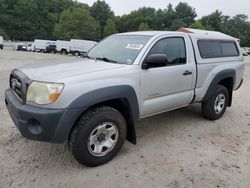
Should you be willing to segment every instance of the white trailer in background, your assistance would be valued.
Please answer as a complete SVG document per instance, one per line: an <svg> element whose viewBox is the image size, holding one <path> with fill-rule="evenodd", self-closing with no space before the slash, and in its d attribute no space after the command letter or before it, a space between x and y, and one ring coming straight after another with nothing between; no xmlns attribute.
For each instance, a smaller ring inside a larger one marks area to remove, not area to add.
<svg viewBox="0 0 250 188"><path fill-rule="evenodd" d="M4 37L0 36L0 49L3 49L3 38Z"/></svg>
<svg viewBox="0 0 250 188"><path fill-rule="evenodd" d="M71 45L70 41L57 40L56 43L56 51L62 54L66 54L70 53Z"/></svg>
<svg viewBox="0 0 250 188"><path fill-rule="evenodd" d="M55 41L47 40L35 39L34 44L34 48L36 52L46 52L46 48L48 44L53 43L55 43Z"/></svg>
<svg viewBox="0 0 250 188"><path fill-rule="evenodd" d="M79 55L87 52L98 43L94 41L85 40L71 39L70 42L70 53L71 53L78 56Z"/></svg>

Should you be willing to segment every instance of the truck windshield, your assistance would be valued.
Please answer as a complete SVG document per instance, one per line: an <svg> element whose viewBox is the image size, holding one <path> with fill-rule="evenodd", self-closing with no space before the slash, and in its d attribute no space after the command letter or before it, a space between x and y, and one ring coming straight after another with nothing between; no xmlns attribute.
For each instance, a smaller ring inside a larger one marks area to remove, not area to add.
<svg viewBox="0 0 250 188"><path fill-rule="evenodd" d="M152 36L136 35L113 35L102 41L97 45L95 47L91 49L87 55L90 59L91 58L97 59L113 63L132 64L144 46L149 40Z"/></svg>

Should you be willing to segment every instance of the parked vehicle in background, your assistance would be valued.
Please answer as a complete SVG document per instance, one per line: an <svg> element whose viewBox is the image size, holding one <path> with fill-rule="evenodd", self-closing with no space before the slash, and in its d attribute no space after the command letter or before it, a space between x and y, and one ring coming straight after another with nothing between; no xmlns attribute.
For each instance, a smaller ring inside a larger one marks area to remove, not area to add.
<svg viewBox="0 0 250 188"><path fill-rule="evenodd" d="M48 43L51 42L52 43L56 41L47 40L35 39L34 44L34 51L39 52L46 52L46 48Z"/></svg>
<svg viewBox="0 0 250 188"><path fill-rule="evenodd" d="M218 32L202 31L198 30L197 33L169 32L161 32L157 31L122 33L110 36L91 49L82 61L54 64L39 64L27 65L13 70L9 79L9 87L5 92L5 102L11 117L23 136L30 139L58 143L63 143L67 142L73 155L78 162L88 166L95 166L103 164L111 160L120 150L126 139L136 145L136 132L135 125L136 121L143 118L189 105L193 103L201 103L203 116L210 120L216 120L222 117L228 107L232 106L233 92L241 86L243 79L244 66L243 57L237 39Z"/></svg>
<svg viewBox="0 0 250 188"><path fill-rule="evenodd" d="M27 44L27 51L33 51L31 50L32 44L28 43L30 44Z"/></svg>
<svg viewBox="0 0 250 188"><path fill-rule="evenodd" d="M248 53L247 48L241 47L241 51L243 55L244 56L248 56Z"/></svg>
<svg viewBox="0 0 250 188"><path fill-rule="evenodd" d="M4 37L0 36L0 49L4 50L3 49L3 38Z"/></svg>
<svg viewBox="0 0 250 188"><path fill-rule="evenodd" d="M17 51L27 51L27 46L24 44L20 44L19 46L18 44Z"/></svg>
<svg viewBox="0 0 250 188"><path fill-rule="evenodd" d="M250 47L246 47L246 49L248 53L249 56L250 54Z"/></svg>
<svg viewBox="0 0 250 188"><path fill-rule="evenodd" d="M62 54L66 54L70 53L70 43L71 45L70 41L57 40L56 43L56 50L57 52Z"/></svg>
<svg viewBox="0 0 250 188"><path fill-rule="evenodd" d="M93 41L85 40L71 39L70 42L70 53L74 55L78 56L87 52L97 44L97 42Z"/></svg>
<svg viewBox="0 0 250 188"><path fill-rule="evenodd" d="M23 43L15 43L14 50L19 51L27 51L27 45Z"/></svg>
<svg viewBox="0 0 250 188"><path fill-rule="evenodd" d="M27 47L27 51L35 52L33 51L35 51L34 44L35 43L28 43Z"/></svg>
<svg viewBox="0 0 250 188"><path fill-rule="evenodd" d="M56 47L57 49L56 42L47 42L46 44L46 48L45 52L48 53L56 53Z"/></svg>

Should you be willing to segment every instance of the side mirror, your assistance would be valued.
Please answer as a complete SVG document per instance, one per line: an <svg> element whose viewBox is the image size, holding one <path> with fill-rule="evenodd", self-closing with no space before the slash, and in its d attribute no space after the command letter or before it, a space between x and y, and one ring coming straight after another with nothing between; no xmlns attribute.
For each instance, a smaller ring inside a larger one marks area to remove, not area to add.
<svg viewBox="0 0 250 188"><path fill-rule="evenodd" d="M166 66L168 61L167 60L167 56L164 54L153 54L149 56L145 59L145 60L142 65L142 69L147 69L155 67L162 67Z"/></svg>

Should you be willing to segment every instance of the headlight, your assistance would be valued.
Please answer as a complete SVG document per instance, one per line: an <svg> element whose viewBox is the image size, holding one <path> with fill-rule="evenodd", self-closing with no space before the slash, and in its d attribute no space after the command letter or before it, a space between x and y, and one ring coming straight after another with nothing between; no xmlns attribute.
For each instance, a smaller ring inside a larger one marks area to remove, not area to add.
<svg viewBox="0 0 250 188"><path fill-rule="evenodd" d="M37 82L35 81L31 83L31 84L28 88L26 97L26 101L28 102L32 102L43 105L44 104L48 104L52 103L56 101L60 95L64 87L64 84L60 83L51 83Z"/></svg>

